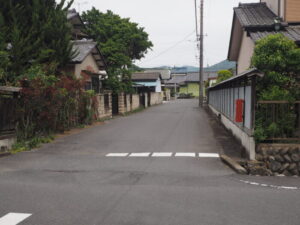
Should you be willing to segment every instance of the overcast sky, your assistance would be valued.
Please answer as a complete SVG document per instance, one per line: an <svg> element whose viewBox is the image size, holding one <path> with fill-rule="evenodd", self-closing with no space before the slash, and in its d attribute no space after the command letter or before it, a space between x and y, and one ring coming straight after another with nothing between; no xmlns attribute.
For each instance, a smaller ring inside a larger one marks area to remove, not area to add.
<svg viewBox="0 0 300 225"><path fill-rule="evenodd" d="M195 57L199 55L197 50L195 28L194 0L75 0L74 7L78 10L85 11L93 6L101 11L111 10L122 17L129 17L132 21L137 23L142 27L144 27L154 45L153 49L149 52L145 58L135 63L142 67L150 67L167 65L168 66L183 66L185 65L198 66L198 59ZM226 59L228 48L232 22L233 11L233 7L237 6L239 2L258 2L258 0L205 0L205 40L204 61L205 65L212 65ZM199 6L200 0L197 0Z"/></svg>

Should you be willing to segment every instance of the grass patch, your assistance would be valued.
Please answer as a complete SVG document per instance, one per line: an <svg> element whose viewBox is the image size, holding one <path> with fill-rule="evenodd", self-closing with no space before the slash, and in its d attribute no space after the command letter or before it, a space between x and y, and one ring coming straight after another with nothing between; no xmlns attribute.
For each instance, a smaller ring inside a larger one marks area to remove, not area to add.
<svg viewBox="0 0 300 225"><path fill-rule="evenodd" d="M31 139L27 140L18 141L13 145L11 151L10 149L10 153L15 154L20 152L29 151L34 148L40 147L43 144L52 142L54 140L54 136L52 135L48 135L50 136L40 137L35 137Z"/></svg>
<svg viewBox="0 0 300 225"><path fill-rule="evenodd" d="M97 120L97 122L104 122L112 119L114 118L107 116L109 117L105 117Z"/></svg>

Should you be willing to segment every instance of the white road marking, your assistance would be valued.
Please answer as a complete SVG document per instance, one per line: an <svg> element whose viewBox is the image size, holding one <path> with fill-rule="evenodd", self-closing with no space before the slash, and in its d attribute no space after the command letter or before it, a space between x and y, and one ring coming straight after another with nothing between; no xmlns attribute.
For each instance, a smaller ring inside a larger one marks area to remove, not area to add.
<svg viewBox="0 0 300 225"><path fill-rule="evenodd" d="M0 219L0 225L16 225L23 221L24 220L32 215L33 214L16 213L9 213L7 214L1 218Z"/></svg>
<svg viewBox="0 0 300 225"><path fill-rule="evenodd" d="M197 155L195 153L187 152L179 152L181 153L177 153L176 152L175 157L194 157Z"/></svg>
<svg viewBox="0 0 300 225"><path fill-rule="evenodd" d="M199 153L199 157L202 158L219 158L219 154L215 153Z"/></svg>
<svg viewBox="0 0 300 225"><path fill-rule="evenodd" d="M275 185L261 184L256 182L252 182L244 180L239 180L242 182L246 184L248 184L258 186L267 187L279 189L292 190L300 190L300 188L296 187L280 186Z"/></svg>
<svg viewBox="0 0 300 225"><path fill-rule="evenodd" d="M110 153L106 154L106 157L147 157L172 157L174 153L170 152L153 152L151 155L151 152L137 152L135 153L130 153L132 154L126 153ZM190 157L209 158L219 158L219 154L215 153L203 153L185 152L178 152L174 154L176 158L177 157Z"/></svg>
<svg viewBox="0 0 300 225"><path fill-rule="evenodd" d="M129 153L110 153L105 156L107 157L127 157Z"/></svg>
<svg viewBox="0 0 300 225"><path fill-rule="evenodd" d="M152 152L152 157L171 157L172 156L172 152L154 152L153 154Z"/></svg>
<svg viewBox="0 0 300 225"><path fill-rule="evenodd" d="M131 157L149 157L150 156L150 152L145 152L143 153L132 153L128 156Z"/></svg>

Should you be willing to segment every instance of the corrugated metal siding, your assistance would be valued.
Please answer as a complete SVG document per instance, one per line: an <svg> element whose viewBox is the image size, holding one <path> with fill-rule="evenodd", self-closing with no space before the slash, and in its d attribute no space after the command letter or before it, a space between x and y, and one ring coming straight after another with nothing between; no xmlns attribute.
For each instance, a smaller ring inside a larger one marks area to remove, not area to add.
<svg viewBox="0 0 300 225"><path fill-rule="evenodd" d="M235 103L237 99L242 99L245 101L244 118L244 122L238 125L243 126L248 129L251 130L252 126L252 117L251 119L252 113L252 90L251 86L247 86L245 87L236 87L213 90L210 90L208 96L209 94L209 104L215 108L218 111L234 122L235 118Z"/></svg>

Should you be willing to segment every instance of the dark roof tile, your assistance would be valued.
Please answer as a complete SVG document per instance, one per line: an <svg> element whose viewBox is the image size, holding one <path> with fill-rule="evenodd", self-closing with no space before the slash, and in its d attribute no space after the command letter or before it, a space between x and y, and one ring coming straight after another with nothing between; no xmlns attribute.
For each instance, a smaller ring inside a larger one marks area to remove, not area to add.
<svg viewBox="0 0 300 225"><path fill-rule="evenodd" d="M271 27L274 25L274 21L277 17L267 6L265 3L249 3L247 4L240 4L239 7L234 8L235 13L243 28L244 27Z"/></svg>
<svg viewBox="0 0 300 225"><path fill-rule="evenodd" d="M269 35L280 33L282 34L291 40L295 41L296 43L300 44L300 26L292 26L285 28L285 29L278 32L274 31L265 31L249 32L250 34L251 39L256 42L257 41Z"/></svg>
<svg viewBox="0 0 300 225"><path fill-rule="evenodd" d="M153 72L149 73L136 73L132 74L132 75L131 79L136 81L139 80L156 80L160 78L161 76L161 74L157 72Z"/></svg>

